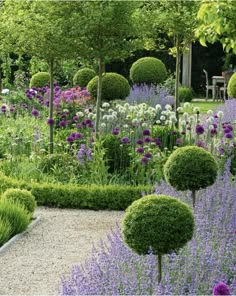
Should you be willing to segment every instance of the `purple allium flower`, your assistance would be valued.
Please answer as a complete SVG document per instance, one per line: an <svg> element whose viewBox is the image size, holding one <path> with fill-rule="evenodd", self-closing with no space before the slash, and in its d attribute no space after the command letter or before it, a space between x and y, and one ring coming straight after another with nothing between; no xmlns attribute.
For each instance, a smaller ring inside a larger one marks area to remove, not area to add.
<svg viewBox="0 0 236 296"><path fill-rule="evenodd" d="M33 109L31 113L33 115L31 116L38 117L39 115L39 111L37 109Z"/></svg>
<svg viewBox="0 0 236 296"><path fill-rule="evenodd" d="M145 143L150 143L151 142L151 138L149 137L145 137L144 140Z"/></svg>
<svg viewBox="0 0 236 296"><path fill-rule="evenodd" d="M230 291L228 287L225 283L221 282L217 284L213 289L213 295L230 295Z"/></svg>
<svg viewBox="0 0 236 296"><path fill-rule="evenodd" d="M93 122L89 119L86 119L85 122L86 125L88 125L92 123Z"/></svg>
<svg viewBox="0 0 236 296"><path fill-rule="evenodd" d="M5 113L7 108L4 104L1 108L2 112Z"/></svg>
<svg viewBox="0 0 236 296"><path fill-rule="evenodd" d="M231 130L227 125L224 129L224 134L230 133L231 131Z"/></svg>
<svg viewBox="0 0 236 296"><path fill-rule="evenodd" d="M80 133L75 133L75 134L74 138L77 139L81 139L82 138L82 134Z"/></svg>
<svg viewBox="0 0 236 296"><path fill-rule="evenodd" d="M75 115L73 118L73 119L75 122L79 120L79 116Z"/></svg>
<svg viewBox="0 0 236 296"><path fill-rule="evenodd" d="M141 162L144 166L145 165L148 163L149 160L150 159L144 156L141 160Z"/></svg>
<svg viewBox="0 0 236 296"><path fill-rule="evenodd" d="M182 138L177 138L176 141L176 145L178 145L182 144Z"/></svg>
<svg viewBox="0 0 236 296"><path fill-rule="evenodd" d="M199 140L198 142L197 140L196 146L200 147L206 150L208 150L207 144L203 141Z"/></svg>
<svg viewBox="0 0 236 296"><path fill-rule="evenodd" d="M81 124L77 124L76 127L78 129L82 128L82 125Z"/></svg>
<svg viewBox="0 0 236 296"><path fill-rule="evenodd" d="M53 118L48 118L47 121L48 126L49 125L53 125L55 122Z"/></svg>
<svg viewBox="0 0 236 296"><path fill-rule="evenodd" d="M144 137L145 136L149 136L151 134L149 129L145 129L143 132Z"/></svg>
<svg viewBox="0 0 236 296"><path fill-rule="evenodd" d="M211 129L210 133L212 137L213 136L217 134L217 130L214 128L215 129Z"/></svg>
<svg viewBox="0 0 236 296"><path fill-rule="evenodd" d="M138 147L136 150L137 153L140 154L144 153L144 148L142 147Z"/></svg>
<svg viewBox="0 0 236 296"><path fill-rule="evenodd" d="M201 125L197 125L196 128L196 133L199 135L203 134L204 132L205 131L203 126Z"/></svg>
<svg viewBox="0 0 236 296"><path fill-rule="evenodd" d="M234 138L232 137L234 136L230 133L226 133L225 136L225 138L230 139Z"/></svg>
<svg viewBox="0 0 236 296"><path fill-rule="evenodd" d="M63 121L60 121L58 125L61 127L65 127L67 125L66 121L62 120Z"/></svg>
<svg viewBox="0 0 236 296"><path fill-rule="evenodd" d="M121 143L126 144L128 144L130 142L128 137L124 137L122 138L121 139Z"/></svg>
<svg viewBox="0 0 236 296"><path fill-rule="evenodd" d="M113 135L118 135L119 133L119 128L114 128L112 132Z"/></svg>
<svg viewBox="0 0 236 296"><path fill-rule="evenodd" d="M156 138L155 141L156 146L161 147L162 143L160 139L158 138Z"/></svg>
<svg viewBox="0 0 236 296"><path fill-rule="evenodd" d="M176 134L177 136L177 131L172 131L171 134L175 136Z"/></svg>
<svg viewBox="0 0 236 296"><path fill-rule="evenodd" d="M135 142L139 145L143 145L143 143L144 143L142 139L139 139Z"/></svg>
<svg viewBox="0 0 236 296"><path fill-rule="evenodd" d="M68 143L72 143L74 141L74 137L70 135L66 138L66 140Z"/></svg>
<svg viewBox="0 0 236 296"><path fill-rule="evenodd" d="M150 152L146 152L148 153L145 153L144 157L148 158L148 159L152 158L152 154Z"/></svg>

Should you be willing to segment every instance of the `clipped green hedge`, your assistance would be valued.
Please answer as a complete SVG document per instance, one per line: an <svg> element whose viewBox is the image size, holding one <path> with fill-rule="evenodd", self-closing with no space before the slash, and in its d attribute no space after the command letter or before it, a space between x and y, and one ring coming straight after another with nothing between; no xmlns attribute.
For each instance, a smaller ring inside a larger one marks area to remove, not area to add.
<svg viewBox="0 0 236 296"><path fill-rule="evenodd" d="M51 207L68 208L90 209L95 210L107 209L110 210L124 210L134 201L141 198L143 192L150 193L153 189L149 186L133 186L113 185L103 186L93 185L87 186L69 185L47 184L43 184L35 183L29 184L25 182L16 180L0 174L0 192L4 192L7 188L18 188L31 190L31 192L35 197L38 205Z"/></svg>

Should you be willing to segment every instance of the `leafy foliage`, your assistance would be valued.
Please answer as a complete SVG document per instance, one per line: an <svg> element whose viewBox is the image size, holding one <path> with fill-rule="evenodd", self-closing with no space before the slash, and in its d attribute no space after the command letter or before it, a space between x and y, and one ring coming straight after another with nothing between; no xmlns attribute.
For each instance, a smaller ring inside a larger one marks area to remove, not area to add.
<svg viewBox="0 0 236 296"><path fill-rule="evenodd" d="M167 71L165 66L163 62L160 60L156 58L150 57L145 57L140 59L133 63L130 70L130 77L133 83L138 84L159 84L164 82L167 76Z"/></svg>
<svg viewBox="0 0 236 296"><path fill-rule="evenodd" d="M96 76L96 72L93 70L89 68L84 68L77 71L73 78L73 84L75 85L79 85L81 87L86 87L90 80L91 80Z"/></svg>
<svg viewBox="0 0 236 296"><path fill-rule="evenodd" d="M5 199L9 201L20 205L24 207L27 212L32 215L36 207L36 203L35 198L29 191L22 189L12 189L12 188L6 190L1 197L1 199Z"/></svg>
<svg viewBox="0 0 236 296"><path fill-rule="evenodd" d="M121 75L116 73L107 73L103 75L102 80L102 100L104 101L108 101L118 99L124 100L129 94L130 90L129 84L127 80ZM88 83L87 88L92 98L96 98L97 96L97 92L98 76L96 76Z"/></svg>
<svg viewBox="0 0 236 296"><path fill-rule="evenodd" d="M176 251L185 245L193 237L194 223L194 218L191 210L188 205L172 197L164 195L148 195L133 203L126 211L123 222L123 233L125 241L129 246L131 248L139 254L148 254L151 249L154 254L162 255Z"/></svg>
<svg viewBox="0 0 236 296"><path fill-rule="evenodd" d="M0 247L7 241L8 241L11 235L11 231L12 231L11 225L8 220L4 220L0 218Z"/></svg>
<svg viewBox="0 0 236 296"><path fill-rule="evenodd" d="M173 150L174 146L176 146L176 139L180 136L180 132L179 131L167 126L155 125L152 129L152 137L154 138L158 138L160 141L160 148L162 149L166 148L171 151Z"/></svg>
<svg viewBox="0 0 236 296"><path fill-rule="evenodd" d="M218 166L215 160L211 154L202 148L193 146L187 146L179 148L172 153L168 159L164 167L164 172L166 180L175 188L181 191L189 190L193 191L208 187L214 183L216 179L217 175Z"/></svg>
<svg viewBox="0 0 236 296"><path fill-rule="evenodd" d="M38 87L41 88L45 86L45 85L49 83L50 77L49 73L47 72L39 72L35 74L34 74L31 79L30 82L30 88L34 87Z"/></svg>

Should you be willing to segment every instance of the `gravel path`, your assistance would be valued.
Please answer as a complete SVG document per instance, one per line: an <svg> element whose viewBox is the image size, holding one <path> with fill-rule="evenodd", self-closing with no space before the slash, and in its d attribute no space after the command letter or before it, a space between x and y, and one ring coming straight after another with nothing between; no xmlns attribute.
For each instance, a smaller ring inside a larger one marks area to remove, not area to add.
<svg viewBox="0 0 236 296"><path fill-rule="evenodd" d="M35 214L41 216L41 221L21 238L15 242L6 250L0 254L0 295L57 295L61 275L69 272L74 264L83 262L90 253L93 242L99 242L100 238L105 238L110 228L114 226L116 222L120 222L123 212L107 211L69 210L43 208L39 208Z"/></svg>

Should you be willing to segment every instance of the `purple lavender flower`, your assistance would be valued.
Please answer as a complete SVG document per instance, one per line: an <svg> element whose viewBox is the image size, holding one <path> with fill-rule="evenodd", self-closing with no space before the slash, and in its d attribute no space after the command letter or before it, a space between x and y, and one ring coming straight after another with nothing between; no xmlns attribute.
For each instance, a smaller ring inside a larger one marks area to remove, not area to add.
<svg viewBox="0 0 236 296"><path fill-rule="evenodd" d="M122 144L126 144L130 143L130 141L128 137L123 137L122 139L121 137L121 142Z"/></svg>
<svg viewBox="0 0 236 296"><path fill-rule="evenodd" d="M213 289L213 295L230 295L230 291L228 287L225 283L221 282L217 284Z"/></svg>
<svg viewBox="0 0 236 296"><path fill-rule="evenodd" d="M203 134L204 132L205 131L203 126L201 125L197 125L196 128L196 133L199 135Z"/></svg>
<svg viewBox="0 0 236 296"><path fill-rule="evenodd" d="M33 115L31 116L38 117L39 115L39 111L37 109L33 109L31 113Z"/></svg>
<svg viewBox="0 0 236 296"><path fill-rule="evenodd" d="M151 133L149 129L145 129L143 132L143 135L146 136L150 136Z"/></svg>
<svg viewBox="0 0 236 296"><path fill-rule="evenodd" d="M47 121L48 126L49 125L53 125L55 122L53 118L48 118Z"/></svg>
<svg viewBox="0 0 236 296"><path fill-rule="evenodd" d="M144 148L142 147L138 147L136 150L137 153L140 154L144 153Z"/></svg>

